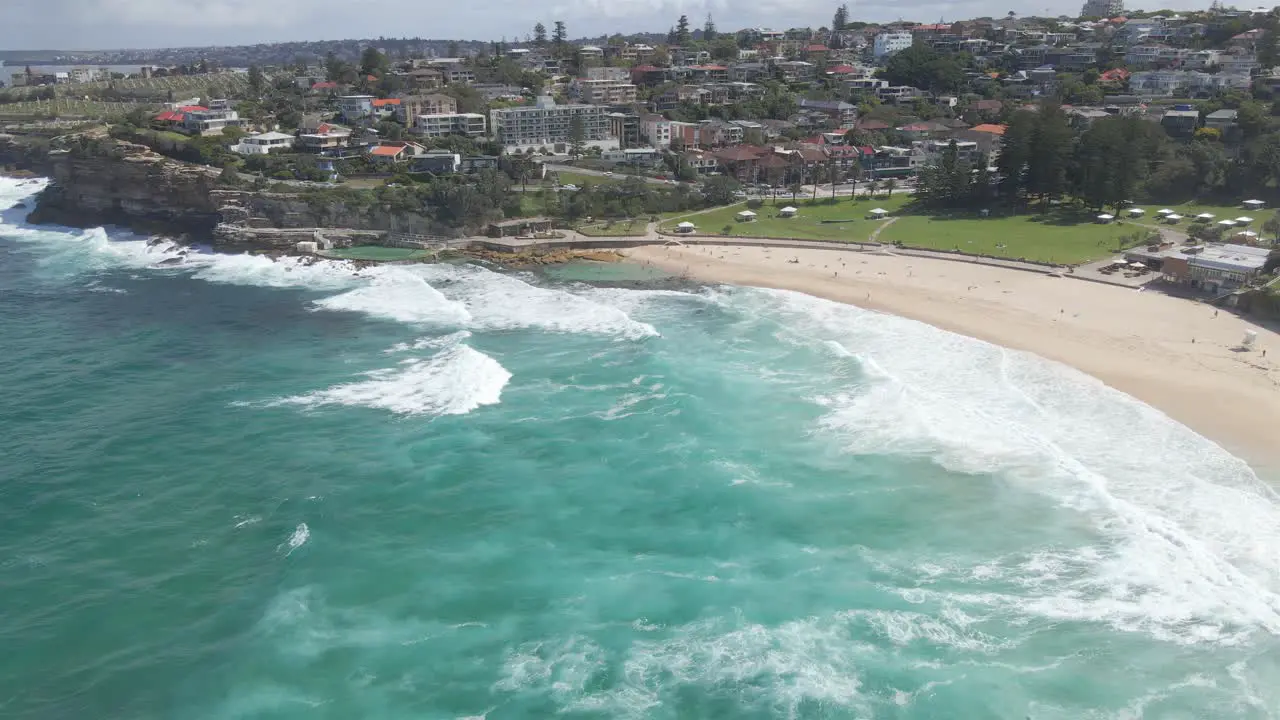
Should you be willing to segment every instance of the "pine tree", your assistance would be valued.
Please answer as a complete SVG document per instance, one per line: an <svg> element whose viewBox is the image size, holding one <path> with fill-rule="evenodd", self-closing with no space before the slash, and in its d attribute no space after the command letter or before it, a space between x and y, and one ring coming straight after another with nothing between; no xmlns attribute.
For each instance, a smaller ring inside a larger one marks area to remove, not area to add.
<svg viewBox="0 0 1280 720"><path fill-rule="evenodd" d="M536 46L541 47L545 46L547 42L547 33L545 25L539 21L534 27L534 37L533 41Z"/></svg>
<svg viewBox="0 0 1280 720"><path fill-rule="evenodd" d="M567 33L564 21L555 21L552 36L552 42L558 50L563 48L567 40Z"/></svg>
<svg viewBox="0 0 1280 720"><path fill-rule="evenodd" d="M708 13L704 26L702 40L708 43L712 42L717 36L717 32L715 24L711 15Z"/></svg>
<svg viewBox="0 0 1280 720"><path fill-rule="evenodd" d="M1046 202L1062 195L1067 191L1068 168L1071 158L1074 134L1060 106L1045 104L1036 115L1036 122L1033 130L1027 172L1027 192L1040 196Z"/></svg>
<svg viewBox="0 0 1280 720"><path fill-rule="evenodd" d="M1027 168L1031 158L1033 136L1036 124L1036 115L1028 111L1019 111L1011 117L1001 142L1001 151L997 161L997 165L1001 178L1001 188L1004 193L1013 198L1021 196L1027 186Z"/></svg>
<svg viewBox="0 0 1280 720"><path fill-rule="evenodd" d="M831 30L833 34L842 32L848 24L849 12L846 4L842 4L835 12L833 19Z"/></svg>
<svg viewBox="0 0 1280 720"><path fill-rule="evenodd" d="M686 45L690 42L691 37L687 15L681 15L677 23L675 32L677 44Z"/></svg>
<svg viewBox="0 0 1280 720"><path fill-rule="evenodd" d="M569 148L569 154L575 159L581 157L585 151L585 129L583 120L580 115L575 114L570 119L568 130Z"/></svg>

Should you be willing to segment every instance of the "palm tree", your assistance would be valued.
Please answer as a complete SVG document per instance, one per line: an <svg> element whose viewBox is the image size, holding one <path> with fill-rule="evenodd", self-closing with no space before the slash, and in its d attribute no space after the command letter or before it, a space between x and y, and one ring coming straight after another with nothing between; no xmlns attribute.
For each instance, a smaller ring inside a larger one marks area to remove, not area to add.
<svg viewBox="0 0 1280 720"><path fill-rule="evenodd" d="M892 193L896 186L896 180L893 178L887 178L884 184L884 188L886 192L886 197L891 198Z"/></svg>
<svg viewBox="0 0 1280 720"><path fill-rule="evenodd" d="M827 176L828 172L826 166L814 166L812 173L813 189L812 200L816 201L819 183L827 181Z"/></svg>
<svg viewBox="0 0 1280 720"><path fill-rule="evenodd" d="M868 184L868 194L871 199L874 199L876 192L879 188L879 182L873 178Z"/></svg>

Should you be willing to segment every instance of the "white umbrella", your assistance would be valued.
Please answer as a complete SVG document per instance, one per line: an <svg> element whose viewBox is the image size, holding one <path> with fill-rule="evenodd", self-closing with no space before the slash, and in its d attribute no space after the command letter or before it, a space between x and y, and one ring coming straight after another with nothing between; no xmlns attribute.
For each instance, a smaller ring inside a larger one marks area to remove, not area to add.
<svg viewBox="0 0 1280 720"><path fill-rule="evenodd" d="M1141 208L1130 208L1126 211L1132 216L1141 216L1146 212Z"/></svg>
<svg viewBox="0 0 1280 720"><path fill-rule="evenodd" d="M877 215L888 214L888 211L882 208L875 208L870 211L871 214Z"/></svg>
<svg viewBox="0 0 1280 720"><path fill-rule="evenodd" d="M1097 220L1108 221L1114 219L1114 216L1109 214L1101 214L1097 216Z"/></svg>
<svg viewBox="0 0 1280 720"><path fill-rule="evenodd" d="M696 227L692 222L685 221L679 223L676 227L683 229L692 229Z"/></svg>
<svg viewBox="0 0 1280 720"><path fill-rule="evenodd" d="M780 213L793 213L798 212L796 208L791 206L787 206L780 209Z"/></svg>
<svg viewBox="0 0 1280 720"><path fill-rule="evenodd" d="M1181 215L1175 214L1170 214L1165 216L1166 220L1175 222L1183 218Z"/></svg>
<svg viewBox="0 0 1280 720"><path fill-rule="evenodd" d="M1214 214L1205 212L1207 213L1202 213L1195 216L1198 219L1207 220L1212 220L1215 216Z"/></svg>
<svg viewBox="0 0 1280 720"><path fill-rule="evenodd" d="M1255 200L1247 200L1242 203L1245 206L1249 208L1256 209L1263 207L1266 203L1264 201L1253 199Z"/></svg>
<svg viewBox="0 0 1280 720"><path fill-rule="evenodd" d="M756 217L756 213L749 210L738 212L738 216L745 218Z"/></svg>
<svg viewBox="0 0 1280 720"><path fill-rule="evenodd" d="M1232 220L1224 220L1216 223L1221 226L1228 227L1236 226L1236 222Z"/></svg>
<svg viewBox="0 0 1280 720"><path fill-rule="evenodd" d="M1174 211L1170 209L1164 208L1166 209L1161 209L1157 211L1157 214L1162 215L1170 215L1174 213Z"/></svg>
<svg viewBox="0 0 1280 720"><path fill-rule="evenodd" d="M1139 268L1144 268L1147 266L1141 262L1132 262L1129 266L1136 269Z"/></svg>
<svg viewBox="0 0 1280 720"><path fill-rule="evenodd" d="M1249 224L1253 222L1253 218L1246 216L1242 216L1235 219L1235 222L1245 225Z"/></svg>

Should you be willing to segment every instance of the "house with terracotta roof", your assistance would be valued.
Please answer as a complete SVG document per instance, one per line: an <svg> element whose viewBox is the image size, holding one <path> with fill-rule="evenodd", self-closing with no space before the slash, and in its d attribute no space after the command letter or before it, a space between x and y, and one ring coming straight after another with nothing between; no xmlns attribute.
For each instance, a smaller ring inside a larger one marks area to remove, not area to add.
<svg viewBox="0 0 1280 720"><path fill-rule="evenodd" d="M400 98L384 98L380 99L375 99L371 101L371 109L374 114L383 117L391 116L395 114L402 102Z"/></svg>
<svg viewBox="0 0 1280 720"><path fill-rule="evenodd" d="M416 143L404 141L384 141L379 144L371 147L368 152L369 159L381 163L406 161L412 158L427 152L425 147Z"/></svg>
<svg viewBox="0 0 1280 720"><path fill-rule="evenodd" d="M922 140L947 134L952 129L938 122L926 121L921 122L911 123L897 128L898 132L913 140Z"/></svg>
<svg viewBox="0 0 1280 720"><path fill-rule="evenodd" d="M295 143L296 148L303 151L324 154L330 154L339 153L350 144L351 132L348 128L326 122L319 122L313 129L307 128L300 133Z"/></svg>
<svg viewBox="0 0 1280 720"><path fill-rule="evenodd" d="M1008 126L1001 124L994 124L984 123L973 127L968 131L973 132L986 133L992 135L999 136L1003 136Z"/></svg>

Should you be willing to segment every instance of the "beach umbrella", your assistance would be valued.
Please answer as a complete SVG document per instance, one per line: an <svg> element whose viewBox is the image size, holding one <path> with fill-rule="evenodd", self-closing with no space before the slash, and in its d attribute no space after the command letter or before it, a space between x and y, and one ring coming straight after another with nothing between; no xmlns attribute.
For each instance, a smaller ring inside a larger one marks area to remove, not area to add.
<svg viewBox="0 0 1280 720"><path fill-rule="evenodd" d="M1229 227L1235 226L1236 222L1232 220L1224 220L1217 223L1219 226Z"/></svg>
<svg viewBox="0 0 1280 720"><path fill-rule="evenodd" d="M1207 213L1202 213L1195 216L1197 219L1204 220L1212 220L1215 216L1214 214L1205 212Z"/></svg>
<svg viewBox="0 0 1280 720"><path fill-rule="evenodd" d="M1146 212L1141 208L1130 208L1126 211L1130 214L1128 215L1136 217L1142 215Z"/></svg>
<svg viewBox="0 0 1280 720"><path fill-rule="evenodd" d="M1109 221L1114 219L1114 216L1109 214L1101 214L1097 216L1097 220L1105 222Z"/></svg>
<svg viewBox="0 0 1280 720"><path fill-rule="evenodd" d="M888 214L888 211L882 208L875 208L869 212L874 215L879 215Z"/></svg>
<svg viewBox="0 0 1280 720"><path fill-rule="evenodd" d="M1181 215L1175 214L1170 214L1166 216L1165 215L1165 219L1172 222L1176 222L1183 218Z"/></svg>
<svg viewBox="0 0 1280 720"><path fill-rule="evenodd" d="M1144 268L1147 266L1141 262L1132 262L1129 267L1137 269L1140 268Z"/></svg>
<svg viewBox="0 0 1280 720"><path fill-rule="evenodd" d="M1157 211L1157 215L1171 215L1175 212L1173 210L1165 208L1166 209L1161 209Z"/></svg>
<svg viewBox="0 0 1280 720"><path fill-rule="evenodd" d="M1253 218L1246 216L1242 216L1235 219L1235 223L1236 222L1240 224L1245 225L1249 224L1253 222Z"/></svg>
<svg viewBox="0 0 1280 720"><path fill-rule="evenodd" d="M796 208L791 206L787 206L780 209L780 213L793 213L798 212Z"/></svg>

